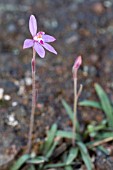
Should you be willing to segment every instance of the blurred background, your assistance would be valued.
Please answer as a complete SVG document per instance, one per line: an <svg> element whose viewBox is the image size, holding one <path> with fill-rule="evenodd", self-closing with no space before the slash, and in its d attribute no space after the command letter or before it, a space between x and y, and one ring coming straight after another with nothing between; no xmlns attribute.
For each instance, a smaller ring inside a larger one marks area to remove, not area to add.
<svg viewBox="0 0 113 170"><path fill-rule="evenodd" d="M28 132L31 106L31 94L32 90L31 67L32 49L23 50L22 48L24 40L31 37L28 26L29 18L32 13L38 20L38 31L43 31L54 36L57 40L52 44L58 53L57 56L46 51L46 57L42 60L37 54L36 58L37 60L36 67L36 85L38 90L36 111L34 133L34 138L43 138L47 130L52 123L56 122L60 128L69 128L70 123L61 103L61 99L65 99L73 108L73 90L72 67L76 57L80 54L83 59L83 63L79 71L78 82L83 84L83 91L79 100L88 99L95 99L96 97L93 84L97 82L105 89L112 101L113 101L113 0L42 0L0 0L0 117L1 115L0 124L0 152L1 154L9 152L12 147L20 148L20 147L26 145ZM97 121L101 121L103 117L102 113L94 110L79 108L78 112L80 121L84 124L92 119Z"/></svg>

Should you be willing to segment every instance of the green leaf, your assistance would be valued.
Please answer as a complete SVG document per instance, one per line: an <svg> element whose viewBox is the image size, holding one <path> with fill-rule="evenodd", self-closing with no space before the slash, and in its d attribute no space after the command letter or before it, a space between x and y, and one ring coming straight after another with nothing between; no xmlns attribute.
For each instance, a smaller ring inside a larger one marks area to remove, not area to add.
<svg viewBox="0 0 113 170"><path fill-rule="evenodd" d="M53 142L54 144L54 140L57 130L57 125L55 124L53 124L51 128L48 132L47 139L44 144L44 149L43 150L45 155L47 152L48 152L52 144Z"/></svg>
<svg viewBox="0 0 113 170"><path fill-rule="evenodd" d="M73 112L71 108L64 99L63 101L62 99L62 103L66 111L66 112L73 123Z"/></svg>
<svg viewBox="0 0 113 170"><path fill-rule="evenodd" d="M11 169L12 170L19 170L22 165L30 158L30 155L26 154L22 156L14 163L14 164Z"/></svg>
<svg viewBox="0 0 113 170"><path fill-rule="evenodd" d="M46 158L50 158L53 153L54 150L58 144L58 141L55 141L49 150L46 155Z"/></svg>
<svg viewBox="0 0 113 170"><path fill-rule="evenodd" d="M68 157L66 161L66 165L68 165L72 163L77 156L78 154L78 148L76 147L77 148L72 148L70 149Z"/></svg>
<svg viewBox="0 0 113 170"><path fill-rule="evenodd" d="M92 107L99 109L103 110L102 109L101 104L98 102L93 101L89 100L85 100L81 102L79 102L80 107L81 106L85 106Z"/></svg>
<svg viewBox="0 0 113 170"><path fill-rule="evenodd" d="M100 151L107 155L109 155L109 151L105 148L103 146L98 146L98 148L97 146L98 150L102 150Z"/></svg>
<svg viewBox="0 0 113 170"><path fill-rule="evenodd" d="M39 157L36 157L27 161L27 163L36 164L40 164L45 162L46 161L48 160L46 158L42 156L37 156Z"/></svg>
<svg viewBox="0 0 113 170"><path fill-rule="evenodd" d="M58 130L56 134L56 136L63 137L61 138L66 138L73 139L73 132L66 131L60 130ZM81 140L81 136L80 138L79 134L76 133L75 139L77 140Z"/></svg>
<svg viewBox="0 0 113 170"><path fill-rule="evenodd" d="M103 89L99 84L95 84L95 89L100 100L101 105L104 112L105 112L108 122L109 126L113 128L113 110L109 100L106 94Z"/></svg>
<svg viewBox="0 0 113 170"><path fill-rule="evenodd" d="M45 168L52 168L65 167L67 165L64 163L57 163L53 164L49 164L44 167Z"/></svg>
<svg viewBox="0 0 113 170"><path fill-rule="evenodd" d="M100 133L100 136L99 134L98 139L102 140L102 139L106 138L113 137L113 132L102 132L104 133Z"/></svg>
<svg viewBox="0 0 113 170"><path fill-rule="evenodd" d="M62 103L66 111L66 112L70 119L73 125L74 115L74 114L71 108L65 100L62 100ZM79 129L80 126L78 121L76 121L76 128L78 133L79 131L80 127Z"/></svg>
<svg viewBox="0 0 113 170"><path fill-rule="evenodd" d="M69 166L69 165L65 167L65 170L73 170L72 166Z"/></svg>
<svg viewBox="0 0 113 170"><path fill-rule="evenodd" d="M35 169L34 165L32 165L27 169L30 170L35 170Z"/></svg>
<svg viewBox="0 0 113 170"><path fill-rule="evenodd" d="M84 143L80 142L77 142L77 143L79 147L82 158L87 168L87 170L92 170L92 163L87 149Z"/></svg>

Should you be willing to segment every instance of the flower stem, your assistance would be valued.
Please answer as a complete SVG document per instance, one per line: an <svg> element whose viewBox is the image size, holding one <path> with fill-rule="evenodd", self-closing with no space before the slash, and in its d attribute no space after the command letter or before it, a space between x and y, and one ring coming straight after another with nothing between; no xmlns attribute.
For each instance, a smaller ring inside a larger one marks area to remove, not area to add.
<svg viewBox="0 0 113 170"><path fill-rule="evenodd" d="M76 129L77 115L77 98L78 100L77 93L77 77L74 77L74 112L73 125L73 134L72 145L75 146L75 141L76 133Z"/></svg>
<svg viewBox="0 0 113 170"><path fill-rule="evenodd" d="M27 153L30 153L31 152L32 142L33 127L34 123L34 119L36 104L36 92L35 77L35 68L36 64L35 55L36 53L33 47L33 57L31 62L32 72L32 104L31 115L30 119L29 132L28 140Z"/></svg>

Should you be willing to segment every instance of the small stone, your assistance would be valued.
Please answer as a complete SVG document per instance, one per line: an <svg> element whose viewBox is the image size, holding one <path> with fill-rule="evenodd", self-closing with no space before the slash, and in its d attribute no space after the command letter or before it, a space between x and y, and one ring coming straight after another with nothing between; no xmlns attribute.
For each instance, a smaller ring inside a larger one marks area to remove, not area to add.
<svg viewBox="0 0 113 170"><path fill-rule="evenodd" d="M3 100L9 101L11 98L12 97L7 94L5 94L3 98L5 99Z"/></svg>
<svg viewBox="0 0 113 170"><path fill-rule="evenodd" d="M18 92L18 95L23 95L25 92L25 87L22 85L21 85Z"/></svg>
<svg viewBox="0 0 113 170"><path fill-rule="evenodd" d="M7 32L10 33L15 33L16 31L16 27L14 23L10 23L7 28Z"/></svg>
<svg viewBox="0 0 113 170"><path fill-rule="evenodd" d="M18 125L18 121L16 119L15 121L14 113L12 113L12 114L8 116L8 120L7 124L11 126L15 126Z"/></svg>
<svg viewBox="0 0 113 170"><path fill-rule="evenodd" d="M15 101L13 102L12 103L13 108L14 107L18 105L19 104Z"/></svg>
<svg viewBox="0 0 113 170"><path fill-rule="evenodd" d="M3 88L0 88L0 100L3 98L4 90Z"/></svg>
<svg viewBox="0 0 113 170"><path fill-rule="evenodd" d="M32 79L30 77L26 77L25 80L25 84L28 86L32 85Z"/></svg>
<svg viewBox="0 0 113 170"><path fill-rule="evenodd" d="M98 14L102 14L104 11L104 7L102 3L98 2L94 3L94 5L92 6L92 10L96 13Z"/></svg>
<svg viewBox="0 0 113 170"><path fill-rule="evenodd" d="M110 8L112 6L112 2L111 2L107 0L108 1L104 1L104 5L106 8Z"/></svg>

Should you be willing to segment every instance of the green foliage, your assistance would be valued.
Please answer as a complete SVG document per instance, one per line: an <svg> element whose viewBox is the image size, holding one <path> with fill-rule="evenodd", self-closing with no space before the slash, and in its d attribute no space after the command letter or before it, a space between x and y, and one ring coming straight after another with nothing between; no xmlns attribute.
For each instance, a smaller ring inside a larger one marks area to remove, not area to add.
<svg viewBox="0 0 113 170"><path fill-rule="evenodd" d="M102 88L99 84L95 84L95 89L98 96L99 97L102 108L105 113L108 120L109 127L112 127L113 129L113 110L110 102L106 94Z"/></svg>
<svg viewBox="0 0 113 170"><path fill-rule="evenodd" d="M22 155L15 163L10 170L19 170L24 163L30 158L30 155L26 154L27 155Z"/></svg>
<svg viewBox="0 0 113 170"><path fill-rule="evenodd" d="M98 102L89 100L85 100L81 102L79 102L80 107L81 106L85 106L92 107L99 109L103 110L102 109L101 104Z"/></svg>
<svg viewBox="0 0 113 170"><path fill-rule="evenodd" d="M83 142L79 142L76 144L78 144L82 158L87 168L87 170L92 170L92 163L88 152L87 148Z"/></svg>
<svg viewBox="0 0 113 170"><path fill-rule="evenodd" d="M113 128L113 108L109 99L107 96L107 95L103 89L100 85L96 83L95 85L95 89L100 101L101 102L98 102L87 100L80 102L79 105L84 106L93 107L103 110L106 115L106 116L108 123L109 127Z"/></svg>
<svg viewBox="0 0 113 170"><path fill-rule="evenodd" d="M78 149L79 151L78 147L74 148L73 146L69 151L69 154L66 161L66 165L69 165L74 161L78 154Z"/></svg>
<svg viewBox="0 0 113 170"><path fill-rule="evenodd" d="M71 108L65 100L62 100L62 103L65 109L67 114L72 122L73 125L74 115L74 114ZM79 129L80 126L78 121L76 121L76 126L75 124L77 132L79 132L80 127Z"/></svg>
<svg viewBox="0 0 113 170"><path fill-rule="evenodd" d="M48 151L49 151L52 144L54 140L57 130L57 125L55 124L53 124L51 128L48 132L47 138L44 144L44 146L43 151L45 155Z"/></svg>
<svg viewBox="0 0 113 170"><path fill-rule="evenodd" d="M53 124L49 131L48 132L47 137L40 151L40 155L33 158L29 155L24 155L18 159L11 169L12 170L20 170L20 169L25 163L30 165L29 166L29 170L36 170L38 167L38 170L45 170L51 168L58 168L62 167L65 170L73 170L73 165L75 164L76 158L81 158L86 166L87 170L92 170L93 168L92 164L88 150L93 150L95 143L107 138L113 138L113 134L111 130L113 130L113 109L111 104L106 94L102 88L97 84L95 84L95 89L100 101L98 102L87 100L84 101L79 103L79 105L92 107L103 110L105 112L107 120L103 120L99 125L93 121L84 129L84 132L80 132L80 127L78 121L76 126L77 130L75 135L76 145L74 146L70 146L70 145L66 148L65 152L62 151L57 162L55 161L54 160L54 154L60 144L60 139L65 139L72 140L73 138L73 132L69 131L62 130L58 130L56 124ZM62 103L66 111L66 112L70 119L73 125L73 112L71 108L65 100L62 100ZM98 149L107 154L107 150L102 146L97 146L97 150ZM87 137L93 137L94 140L91 142L86 142Z"/></svg>

